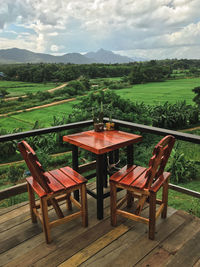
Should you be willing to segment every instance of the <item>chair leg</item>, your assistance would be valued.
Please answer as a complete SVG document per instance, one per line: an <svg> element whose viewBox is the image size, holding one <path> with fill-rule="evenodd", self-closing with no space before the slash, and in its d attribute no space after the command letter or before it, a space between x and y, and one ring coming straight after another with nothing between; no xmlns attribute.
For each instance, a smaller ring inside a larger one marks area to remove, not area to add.
<svg viewBox="0 0 200 267"><path fill-rule="evenodd" d="M69 193L66 195L67 205L67 210L71 211L72 209L72 204L70 199L71 195L71 193Z"/></svg>
<svg viewBox="0 0 200 267"><path fill-rule="evenodd" d="M87 227L88 225L88 212L87 203L87 199L86 184L82 184L80 189L81 193L81 203L82 219L82 223L83 227Z"/></svg>
<svg viewBox="0 0 200 267"><path fill-rule="evenodd" d="M152 192L151 191L150 196L149 202L150 200L149 207L149 239L154 240L155 236L155 231L156 215L156 193Z"/></svg>
<svg viewBox="0 0 200 267"><path fill-rule="evenodd" d="M41 207L43 221L42 225L43 223L43 230L45 235L46 243L50 243L51 241L50 232L49 221L48 214L48 210L47 199L44 197L40 199Z"/></svg>
<svg viewBox="0 0 200 267"><path fill-rule="evenodd" d="M30 184L28 182L27 184L28 190L29 202L30 210L31 218L33 223L37 223L37 217L35 213L34 212L35 207L36 209L35 198L34 192Z"/></svg>
<svg viewBox="0 0 200 267"><path fill-rule="evenodd" d="M114 183L110 182L110 200L111 216L111 224L112 226L116 226L117 222L116 208L117 202L117 194L116 185L115 187Z"/></svg>
<svg viewBox="0 0 200 267"><path fill-rule="evenodd" d="M169 180L167 179L165 183L163 185L162 200L162 201L164 204L164 208L161 214L161 218L166 218L167 214L168 198L168 188Z"/></svg>

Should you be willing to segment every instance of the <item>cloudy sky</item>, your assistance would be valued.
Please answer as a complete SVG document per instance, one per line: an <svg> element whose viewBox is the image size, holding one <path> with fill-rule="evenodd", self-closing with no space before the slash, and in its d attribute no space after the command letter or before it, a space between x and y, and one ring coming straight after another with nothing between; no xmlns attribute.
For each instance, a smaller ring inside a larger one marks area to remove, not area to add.
<svg viewBox="0 0 200 267"><path fill-rule="evenodd" d="M6 49L15 47L43 53L57 54L59 55L72 52L78 52L82 53L92 51L96 51L101 48L132 57L142 57L150 59L179 58L200 58L200 0L93 0L0 0L0 49Z"/></svg>

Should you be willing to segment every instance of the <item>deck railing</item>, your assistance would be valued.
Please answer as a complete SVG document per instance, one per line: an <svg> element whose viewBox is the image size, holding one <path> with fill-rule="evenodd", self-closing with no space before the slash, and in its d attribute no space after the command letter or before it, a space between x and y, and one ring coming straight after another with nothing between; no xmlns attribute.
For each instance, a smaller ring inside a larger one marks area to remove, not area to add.
<svg viewBox="0 0 200 267"><path fill-rule="evenodd" d="M159 135L163 135L163 136L171 134L178 140L189 142L196 144L200 144L200 136L191 134L184 133L176 131L161 128L143 125L124 121L112 119L115 123L117 128L123 127L124 128L131 129L137 131ZM66 130L74 129L79 128L83 128L89 126L93 124L92 120L85 121L67 124L66 125L56 126L48 128L38 129L30 131L23 132L5 135L0 136L0 142L3 142L17 140L27 137L41 135L49 133L60 132ZM1 200L23 193L27 191L26 182L21 184L17 185L6 189L0 190L0 200ZM200 199L200 192L193 191L170 183L170 189L192 196ZM83 165L79 167L79 172L82 173L91 169L95 167L94 162ZM109 118L104 118L105 123Z"/></svg>

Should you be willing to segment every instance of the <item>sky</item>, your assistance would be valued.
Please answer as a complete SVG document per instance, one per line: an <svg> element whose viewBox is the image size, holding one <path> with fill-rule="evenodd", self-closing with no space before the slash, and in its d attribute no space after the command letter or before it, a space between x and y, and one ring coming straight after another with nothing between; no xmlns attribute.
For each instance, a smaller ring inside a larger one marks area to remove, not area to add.
<svg viewBox="0 0 200 267"><path fill-rule="evenodd" d="M141 57L147 59L186 58L191 59L195 58L200 60L200 0L93 0L0 0L0 49L16 48L25 49L35 52L57 55L61 55L72 52L83 53L100 50L100 48L131 57Z"/></svg>

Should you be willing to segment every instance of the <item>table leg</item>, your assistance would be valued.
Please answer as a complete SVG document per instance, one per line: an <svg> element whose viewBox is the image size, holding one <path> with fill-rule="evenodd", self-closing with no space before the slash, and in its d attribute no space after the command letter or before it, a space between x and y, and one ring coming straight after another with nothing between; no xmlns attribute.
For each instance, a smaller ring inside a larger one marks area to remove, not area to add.
<svg viewBox="0 0 200 267"><path fill-rule="evenodd" d="M129 166L133 165L134 159L133 152L134 154L133 145L129 145L128 147L127 145L127 165Z"/></svg>
<svg viewBox="0 0 200 267"><path fill-rule="evenodd" d="M72 145L72 167L74 170L78 172L78 147L74 145ZM74 197L78 202L79 200L79 190L75 190L77 191L74 191Z"/></svg>
<svg viewBox="0 0 200 267"><path fill-rule="evenodd" d="M104 180L103 185L106 189L108 186L107 171L107 153L102 156L104 156L103 161L104 161L102 167L103 165L103 182Z"/></svg>
<svg viewBox="0 0 200 267"><path fill-rule="evenodd" d="M97 219L103 219L103 192L104 174L104 168L101 167L105 165L104 164L105 155L96 155L96 172L97 178L96 178L97 202Z"/></svg>

